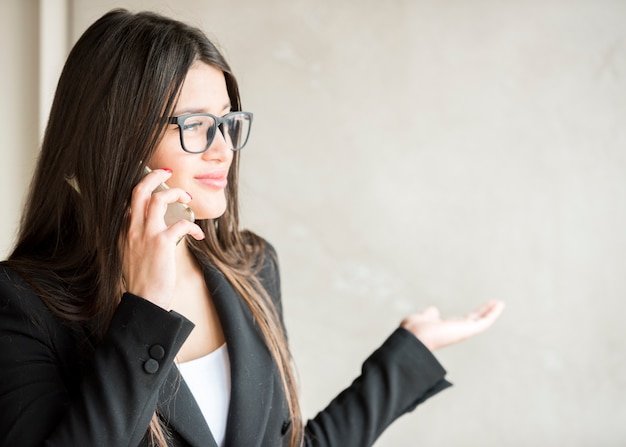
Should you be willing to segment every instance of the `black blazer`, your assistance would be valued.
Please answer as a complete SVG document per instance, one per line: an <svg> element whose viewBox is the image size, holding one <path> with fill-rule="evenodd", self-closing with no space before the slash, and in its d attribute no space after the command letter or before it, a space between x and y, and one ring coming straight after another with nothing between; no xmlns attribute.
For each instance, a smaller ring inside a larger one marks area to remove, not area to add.
<svg viewBox="0 0 626 447"><path fill-rule="evenodd" d="M104 340L96 349L92 363L81 364L78 357L79 342L73 331L54 317L29 285L13 270L0 265L0 446L22 447L39 446L149 446L145 435L155 407L165 416L171 435L171 446L218 447L193 397L174 364L174 358L194 325L175 311L168 312L140 297L128 293L123 296ZM408 331L398 329L365 362L360 376L305 427L305 445L310 446L362 447L371 445L391 422L450 384L444 379L445 371L428 350ZM225 441L228 447L273 447L286 445L291 428L284 393L273 361L245 303L218 269L206 265L205 278L224 329L231 365L231 397ZM260 279L281 311L279 269L272 256L266 256Z"/></svg>

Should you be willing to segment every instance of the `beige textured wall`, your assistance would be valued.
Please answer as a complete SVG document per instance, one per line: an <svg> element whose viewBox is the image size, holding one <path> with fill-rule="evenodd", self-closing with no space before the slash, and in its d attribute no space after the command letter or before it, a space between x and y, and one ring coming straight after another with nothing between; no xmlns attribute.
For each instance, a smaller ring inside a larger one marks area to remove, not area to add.
<svg viewBox="0 0 626 447"><path fill-rule="evenodd" d="M73 39L95 18L114 6L161 11L202 27L220 43L240 80L245 109L255 112L254 134L242 167L245 225L267 237L280 251L287 324L301 378L305 411L311 417L358 374L360 363L389 334L405 313L436 303L447 314L459 314L490 298L502 298L509 307L490 333L438 353L455 385L391 427L378 442L377 447L429 446L622 446L626 440L626 344L622 318L626 310L626 101L626 2L601 0L507 1L255 1L73 1ZM4 170L15 162L2 152Z"/></svg>
<svg viewBox="0 0 626 447"><path fill-rule="evenodd" d="M0 5L0 97L2 106L0 108L0 204L0 258L5 258L13 242L22 207L24 193L30 180L32 169L37 152L39 137L38 74L38 33L38 2L34 0L4 0Z"/></svg>

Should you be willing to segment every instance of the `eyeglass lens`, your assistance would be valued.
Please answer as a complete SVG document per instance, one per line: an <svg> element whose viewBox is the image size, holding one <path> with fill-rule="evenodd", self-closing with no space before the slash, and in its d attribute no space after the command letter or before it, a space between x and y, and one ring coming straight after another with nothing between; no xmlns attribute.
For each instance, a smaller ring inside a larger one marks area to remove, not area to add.
<svg viewBox="0 0 626 447"><path fill-rule="evenodd" d="M250 119L249 115L238 113L226 115L218 125L212 116L200 115L192 115L186 118L182 124L181 131L184 146L187 151L192 152L202 152L207 150L215 137L218 126L227 144L231 149L236 150L241 149L247 141L250 129Z"/></svg>

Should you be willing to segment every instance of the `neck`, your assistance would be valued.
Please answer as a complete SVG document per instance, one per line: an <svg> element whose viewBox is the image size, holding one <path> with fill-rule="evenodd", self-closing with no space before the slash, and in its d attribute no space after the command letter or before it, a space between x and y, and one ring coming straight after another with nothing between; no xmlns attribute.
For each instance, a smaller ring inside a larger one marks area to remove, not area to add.
<svg viewBox="0 0 626 447"><path fill-rule="evenodd" d="M186 277L192 274L198 273L200 269L196 259L192 254L187 244L186 238L183 238L178 245L176 251L176 278L177 288L181 281L184 281Z"/></svg>

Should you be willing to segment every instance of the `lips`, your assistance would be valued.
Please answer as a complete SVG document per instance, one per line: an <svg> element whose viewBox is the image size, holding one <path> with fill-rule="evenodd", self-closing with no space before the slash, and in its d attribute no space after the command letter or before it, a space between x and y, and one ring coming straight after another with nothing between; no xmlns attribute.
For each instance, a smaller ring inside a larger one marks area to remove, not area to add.
<svg viewBox="0 0 626 447"><path fill-rule="evenodd" d="M225 188L227 184L227 180L228 170L217 170L219 171L214 171L194 177L196 180L206 186L217 189L221 189Z"/></svg>

